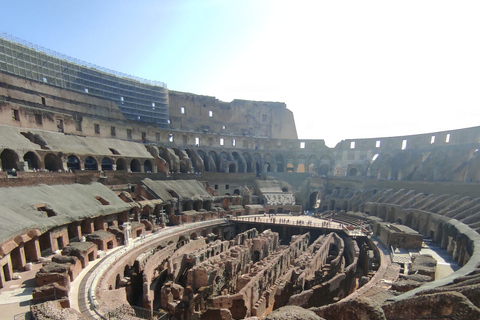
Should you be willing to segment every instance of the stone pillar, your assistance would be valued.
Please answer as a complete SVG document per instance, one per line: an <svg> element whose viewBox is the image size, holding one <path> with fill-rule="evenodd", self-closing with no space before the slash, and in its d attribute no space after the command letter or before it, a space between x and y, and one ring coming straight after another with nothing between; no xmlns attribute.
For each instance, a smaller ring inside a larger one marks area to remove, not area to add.
<svg viewBox="0 0 480 320"><path fill-rule="evenodd" d="M82 227L83 233L93 233L94 231L94 224L92 220L90 219L86 219L88 220L84 220L82 224L83 224L83 229Z"/></svg>
<svg viewBox="0 0 480 320"><path fill-rule="evenodd" d="M124 239L125 245L129 245L130 244L131 234L131 223L127 222L126 221L123 225L124 231Z"/></svg>
<svg viewBox="0 0 480 320"><path fill-rule="evenodd" d="M20 271L24 271L26 263L25 252L24 247L24 243L22 243L18 245L18 247L13 250L10 254L12 262L12 268L16 268L15 269ZM13 253L13 257L12 259L12 255Z"/></svg>
<svg viewBox="0 0 480 320"><path fill-rule="evenodd" d="M10 254L9 254L0 260L0 270L1 280L3 284L7 281L12 280L13 276L13 271Z"/></svg>
<svg viewBox="0 0 480 320"><path fill-rule="evenodd" d="M38 237L35 237L29 241L25 243L25 254L28 259L29 262L35 262L40 260L41 254L39 241Z"/></svg>
<svg viewBox="0 0 480 320"><path fill-rule="evenodd" d="M78 240L80 240L81 239L83 235L82 233L81 222L76 222L76 227L75 225L76 233Z"/></svg>

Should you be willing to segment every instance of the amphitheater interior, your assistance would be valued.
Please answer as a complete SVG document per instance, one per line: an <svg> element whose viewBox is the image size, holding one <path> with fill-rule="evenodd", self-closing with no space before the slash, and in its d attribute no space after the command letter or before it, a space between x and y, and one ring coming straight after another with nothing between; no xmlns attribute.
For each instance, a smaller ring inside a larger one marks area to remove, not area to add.
<svg viewBox="0 0 480 320"><path fill-rule="evenodd" d="M322 139L298 140L293 114L284 103L237 100L225 103L213 97L169 90L164 83L153 82L94 67L4 38L0 38L0 294L8 290L15 279L30 277L25 283L34 283L27 313L31 319L345 319L480 319L480 221L480 127L405 136L343 140L330 149Z"/></svg>

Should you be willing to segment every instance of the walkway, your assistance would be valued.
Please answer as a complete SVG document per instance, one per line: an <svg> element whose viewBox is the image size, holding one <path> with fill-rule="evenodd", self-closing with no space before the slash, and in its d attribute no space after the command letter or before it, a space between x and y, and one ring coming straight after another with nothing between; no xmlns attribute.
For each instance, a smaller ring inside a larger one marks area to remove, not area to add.
<svg viewBox="0 0 480 320"><path fill-rule="evenodd" d="M361 237L367 236L366 232L361 227L355 226L348 226L343 223L330 219L323 219L305 215L297 216L286 214L277 214L275 215L253 215L234 217L230 218L233 221L253 223L291 226L300 227L309 227L313 228L326 229L334 231L339 231L341 230L351 237Z"/></svg>

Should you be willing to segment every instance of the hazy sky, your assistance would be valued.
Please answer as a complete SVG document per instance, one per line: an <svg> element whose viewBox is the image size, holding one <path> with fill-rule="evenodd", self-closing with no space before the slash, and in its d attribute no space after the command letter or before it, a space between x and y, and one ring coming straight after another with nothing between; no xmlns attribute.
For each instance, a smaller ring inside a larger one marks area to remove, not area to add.
<svg viewBox="0 0 480 320"><path fill-rule="evenodd" d="M92 1L4 0L1 7L0 31L58 52L104 67L148 79L166 82L169 89L216 97L227 102L236 99L285 102L294 115L298 134L300 139L324 139L331 148L342 139L394 136L456 129L480 125L480 1L314 1L212 0L178 1L114 0Z"/></svg>

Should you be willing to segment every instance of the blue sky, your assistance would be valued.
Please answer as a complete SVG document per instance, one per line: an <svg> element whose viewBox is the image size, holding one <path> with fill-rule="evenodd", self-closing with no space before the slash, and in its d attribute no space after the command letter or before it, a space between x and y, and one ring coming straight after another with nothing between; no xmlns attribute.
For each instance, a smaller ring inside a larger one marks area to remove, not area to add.
<svg viewBox="0 0 480 320"><path fill-rule="evenodd" d="M285 102L294 113L299 139L324 139L331 148L343 139L394 136L456 129L480 125L480 18L480 3L476 1L286 1L246 0L148 1L144 0L90 1L28 1L16 0L3 3L0 31L24 40L96 65L148 79L166 82L169 89L213 96L223 101L238 99Z"/></svg>

